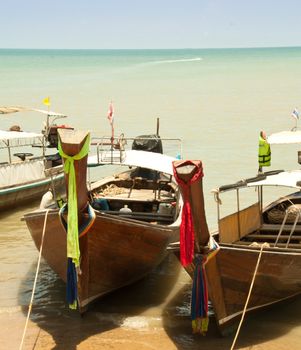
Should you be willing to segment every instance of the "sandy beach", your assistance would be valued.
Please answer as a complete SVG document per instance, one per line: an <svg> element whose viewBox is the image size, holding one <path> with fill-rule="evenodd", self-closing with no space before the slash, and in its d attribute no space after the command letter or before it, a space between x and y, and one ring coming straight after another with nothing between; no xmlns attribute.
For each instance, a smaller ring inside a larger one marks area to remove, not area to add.
<svg viewBox="0 0 301 350"><path fill-rule="evenodd" d="M166 350L183 349L209 349L213 350L230 349L234 335L224 338L219 336L213 320L211 320L209 332L206 336L191 335L190 323L187 319L175 322L166 326L150 327L147 323L141 325L141 321L128 326L115 327L109 320L104 321L98 312L91 312L82 319L77 318L68 323L64 318L57 319L53 325L47 324L47 320L43 326L30 321L27 330L23 349L79 349L88 350L96 349L115 350L119 349L134 350L162 349ZM244 324L237 341L235 349L270 350L283 350L296 349L300 347L301 331L301 317L299 312L301 305L301 299L278 310L273 309L255 316L251 316ZM3 313L0 317L1 328L0 329L1 349L19 349L21 334L26 319L10 315L4 319Z"/></svg>
<svg viewBox="0 0 301 350"><path fill-rule="evenodd" d="M82 316L68 309L60 299L64 299L64 284L58 280L54 281L53 286L59 293L51 293L47 303L39 298L34 303L24 338L23 349L90 350L94 349L115 350L147 350L151 349L172 350L196 350L200 349L221 350L230 349L235 335L234 333L226 337L221 337L216 326L214 316L210 316L209 329L206 336L192 334L189 309L191 282L187 274L176 266L173 259L169 259L163 265L147 278L131 286L122 289L98 301ZM288 350L301 348L301 297L293 300L277 305L266 310L254 313L245 318L236 342L235 349L270 350ZM13 308L2 308L0 315L0 349L12 350L19 349L28 310L27 306L17 306Z"/></svg>

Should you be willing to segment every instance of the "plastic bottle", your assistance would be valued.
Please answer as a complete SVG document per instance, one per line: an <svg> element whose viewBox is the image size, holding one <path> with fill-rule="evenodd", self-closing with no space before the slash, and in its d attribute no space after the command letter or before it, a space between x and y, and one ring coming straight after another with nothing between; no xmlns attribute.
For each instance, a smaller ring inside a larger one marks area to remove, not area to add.
<svg viewBox="0 0 301 350"><path fill-rule="evenodd" d="M160 203L159 206L158 213L161 214L165 214L163 215L171 214L172 209L171 204L167 203Z"/></svg>
<svg viewBox="0 0 301 350"><path fill-rule="evenodd" d="M125 213L131 213L132 211L130 208L129 209L127 204L125 204L124 207L119 210L120 212Z"/></svg>

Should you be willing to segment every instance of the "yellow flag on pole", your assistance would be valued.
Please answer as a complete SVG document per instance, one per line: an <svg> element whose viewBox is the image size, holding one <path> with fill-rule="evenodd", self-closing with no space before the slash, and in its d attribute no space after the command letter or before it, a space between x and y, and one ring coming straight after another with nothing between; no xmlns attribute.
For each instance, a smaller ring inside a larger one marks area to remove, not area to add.
<svg viewBox="0 0 301 350"><path fill-rule="evenodd" d="M50 98L48 97L43 99L43 104L47 106L50 106Z"/></svg>

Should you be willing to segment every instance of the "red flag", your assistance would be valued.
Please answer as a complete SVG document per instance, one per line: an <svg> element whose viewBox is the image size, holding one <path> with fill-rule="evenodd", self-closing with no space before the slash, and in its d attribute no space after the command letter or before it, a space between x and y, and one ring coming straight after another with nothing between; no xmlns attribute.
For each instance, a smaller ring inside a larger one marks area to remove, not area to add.
<svg viewBox="0 0 301 350"><path fill-rule="evenodd" d="M113 104L114 103L110 102L108 112L107 117L111 125L113 124L114 118L114 111Z"/></svg>

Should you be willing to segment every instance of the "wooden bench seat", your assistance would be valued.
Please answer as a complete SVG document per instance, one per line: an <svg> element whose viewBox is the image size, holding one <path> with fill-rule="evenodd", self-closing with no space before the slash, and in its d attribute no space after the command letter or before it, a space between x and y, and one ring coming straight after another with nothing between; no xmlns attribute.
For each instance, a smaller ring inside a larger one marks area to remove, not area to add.
<svg viewBox="0 0 301 350"><path fill-rule="evenodd" d="M264 224L260 227L260 231L274 231L279 232L281 227L281 224ZM291 231L293 224L289 224L291 225L284 225L283 231ZM297 224L295 228L295 232L300 232L301 234L301 225L299 224Z"/></svg>

